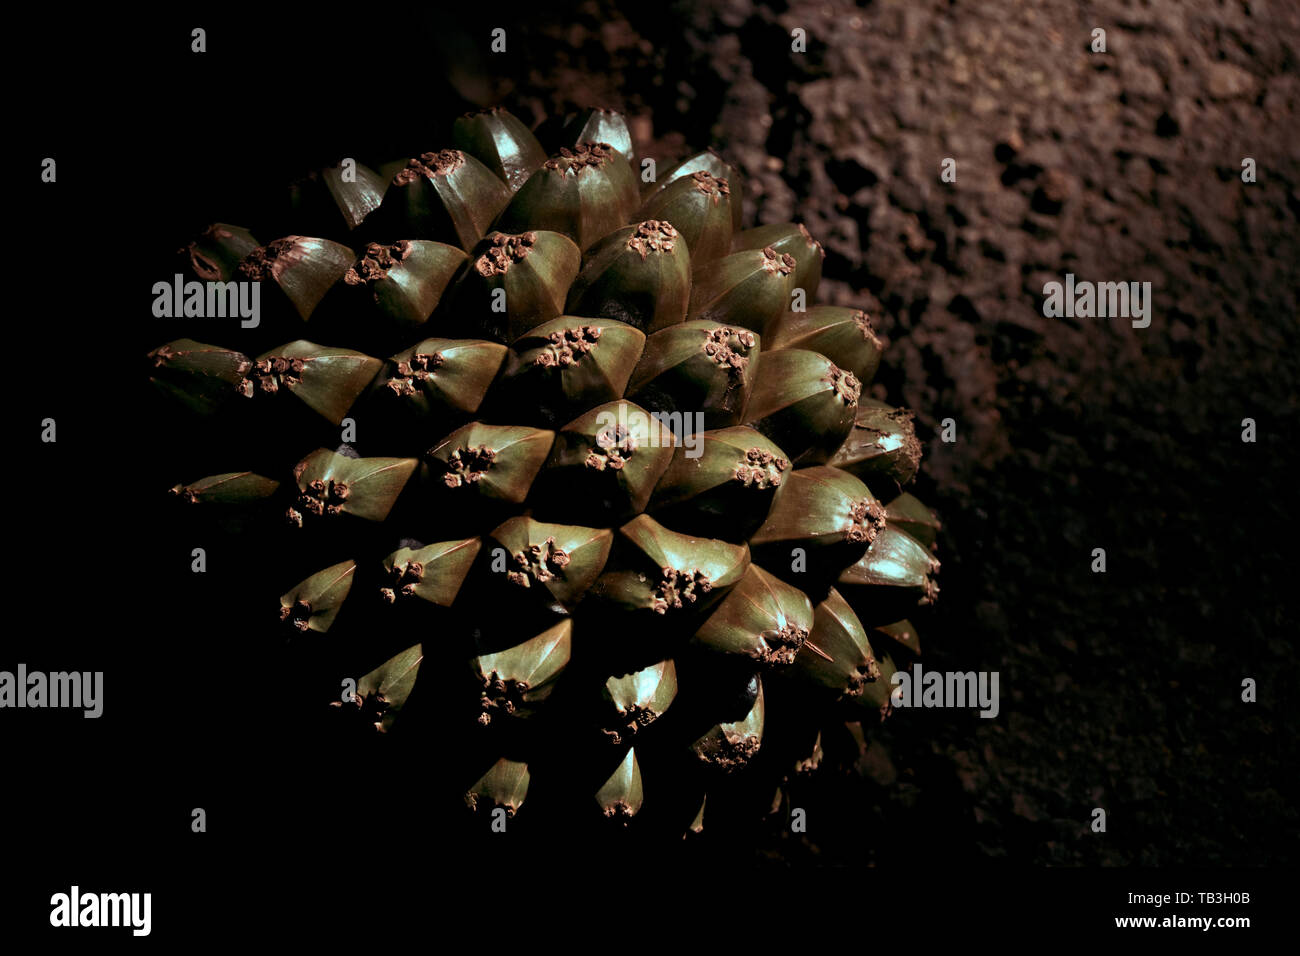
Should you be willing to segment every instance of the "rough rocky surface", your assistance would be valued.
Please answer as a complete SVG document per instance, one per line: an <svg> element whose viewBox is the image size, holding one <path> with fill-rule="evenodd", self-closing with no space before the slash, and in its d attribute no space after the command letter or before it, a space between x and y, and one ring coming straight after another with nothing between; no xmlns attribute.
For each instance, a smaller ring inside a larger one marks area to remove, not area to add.
<svg viewBox="0 0 1300 956"><path fill-rule="evenodd" d="M891 341L875 392L916 409L927 452L919 493L942 513L943 594L932 618L919 617L928 667L999 670L1003 710L993 721L954 711L910 711L887 723L852 780L809 782L795 792L811 817L808 836L783 835L779 820L761 854L831 862L884 861L913 852L1058 864L1242 864L1295 861L1295 604L1288 601L1297 417L1297 283L1300 150L1296 143L1300 9L1282 2L961 4L922 0L766 4L729 0L620 11L602 2L581 5L559 22L527 27L528 62L513 74L451 78L468 98L505 98L523 114L599 103L629 111L643 152L665 161L710 141L747 173L747 225L800 217L827 248L822 300L866 306ZM1069 272L1091 281L1150 281L1154 301L1149 329L1122 319L1044 318L1042 285ZM1108 811L1106 835L1088 830L1095 806ZM1258 703L1240 701L1243 678L1258 681ZM1093 28L1106 29L1106 53L1091 52ZM1106 549L1106 574L1089 570L1096 547ZM1241 181L1244 157L1257 161L1257 182ZM940 181L944 158L956 159L956 182ZM791 51L793 29L806 30L807 52ZM942 419L954 419L956 442L939 440ZM1244 418L1257 422L1258 441L1241 441Z"/></svg>

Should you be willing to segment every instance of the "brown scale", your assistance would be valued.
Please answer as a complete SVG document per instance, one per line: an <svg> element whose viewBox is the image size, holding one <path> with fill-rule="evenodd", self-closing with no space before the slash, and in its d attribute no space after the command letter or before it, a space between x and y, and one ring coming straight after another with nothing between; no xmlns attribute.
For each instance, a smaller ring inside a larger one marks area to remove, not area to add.
<svg viewBox="0 0 1300 956"><path fill-rule="evenodd" d="M312 612L310 603L302 599L298 599L291 607L282 606L280 610L280 621L300 632L306 632Z"/></svg>
<svg viewBox="0 0 1300 956"><path fill-rule="evenodd" d="M877 500L865 498L854 503L850 510L851 524L845 535L846 540L855 543L870 543L886 526L886 510Z"/></svg>
<svg viewBox="0 0 1300 956"><path fill-rule="evenodd" d="M706 171L698 171L691 174L698 190L711 196L715 205L720 202L722 196L728 196L730 191L728 181L724 178L716 177Z"/></svg>
<svg viewBox="0 0 1300 956"><path fill-rule="evenodd" d="M867 684L873 683L879 679L882 673L878 663L874 657L868 657L865 664L858 665L849 677L844 696L857 698L862 695Z"/></svg>
<svg viewBox="0 0 1300 956"><path fill-rule="evenodd" d="M625 740L636 736L636 734L657 719L659 714L653 710L636 705L631 705L628 709L619 711L620 722L617 729L606 729L602 731L609 740L609 744L617 746Z"/></svg>
<svg viewBox="0 0 1300 956"><path fill-rule="evenodd" d="M220 269L217 264L202 254L198 248L199 242L204 239L219 241L229 238L234 234L213 223L197 238L178 250L178 254L188 255L194 272L202 279L208 281L218 281L221 277Z"/></svg>
<svg viewBox="0 0 1300 956"><path fill-rule="evenodd" d="M657 613L665 614L669 608L679 609L690 603L694 603L700 594L707 593L712 589L712 583L699 569L693 569L689 572L680 571L666 566L662 571L663 578L655 590L651 608Z"/></svg>
<svg viewBox="0 0 1300 956"><path fill-rule="evenodd" d="M627 248L638 253L643 261L651 252L671 253L674 249L679 233L667 220L648 220L640 223L627 241Z"/></svg>
<svg viewBox="0 0 1300 956"><path fill-rule="evenodd" d="M717 364L727 369L733 377L737 377L745 371L749 363L746 353L755 346L756 340L754 334L746 330L727 327L719 327L708 331L702 350Z"/></svg>
<svg viewBox="0 0 1300 956"><path fill-rule="evenodd" d="M529 689L528 682L500 678L495 670L488 676L483 678L480 703L481 711L477 721L480 725L487 726L491 723L494 713L502 713L512 715L525 704L524 697Z"/></svg>
<svg viewBox="0 0 1300 956"><path fill-rule="evenodd" d="M423 564L417 560L395 565L389 569L390 586L380 589L380 597L388 604L395 603L398 597L412 597L415 593L415 585L423 579L425 570Z"/></svg>
<svg viewBox="0 0 1300 956"><path fill-rule="evenodd" d="M858 379L850 372L842 370L832 364L826 376L823 380L831 385L833 393L849 406L856 406L860 396L861 385Z"/></svg>
<svg viewBox="0 0 1300 956"><path fill-rule="evenodd" d="M289 259L288 253L294 249L301 237L297 236L288 236L271 242L252 251L238 266L237 273L242 279L258 281L277 277Z"/></svg>
<svg viewBox="0 0 1300 956"><path fill-rule="evenodd" d="M153 359L155 367L161 367L179 354L168 346L164 345L155 350L150 356Z"/></svg>
<svg viewBox="0 0 1300 956"><path fill-rule="evenodd" d="M866 312L860 310L853 312L851 317L853 321L862 334L864 341L871 342L875 347L880 347L882 344L874 329L869 316Z"/></svg>
<svg viewBox="0 0 1300 956"><path fill-rule="evenodd" d="M699 759L724 771L729 772L745 766L760 749L761 738L751 735L742 735L724 731L724 740L719 748L699 755Z"/></svg>
<svg viewBox="0 0 1300 956"><path fill-rule="evenodd" d="M754 650L753 655L758 661L765 664L780 665L791 664L809 636L809 630L792 624L788 624L777 630L764 631L761 635L761 644Z"/></svg>
<svg viewBox="0 0 1300 956"><path fill-rule="evenodd" d="M385 386L399 396L410 397L419 393L419 387L416 383L425 383L433 372L444 364L445 358L441 352L433 353L416 353L410 359L398 363L396 367L396 375L385 382Z"/></svg>
<svg viewBox="0 0 1300 956"><path fill-rule="evenodd" d="M825 250L820 242L812 237L804 224L800 223L798 228L802 236L810 245L814 246L820 257L824 260L826 256Z"/></svg>
<svg viewBox="0 0 1300 956"><path fill-rule="evenodd" d="M536 233L531 231L516 235L509 235L495 231L488 237L491 244L475 261L475 269L481 276L488 277L505 274L513 264L524 260L531 252L537 238Z"/></svg>
<svg viewBox="0 0 1300 956"><path fill-rule="evenodd" d="M544 367L570 367L576 365L582 358L596 347L602 331L598 326L583 326L551 333L549 337L550 345L540 351L535 360L535 364Z"/></svg>
<svg viewBox="0 0 1300 956"><path fill-rule="evenodd" d="M787 253L783 254L778 254L773 247L769 246L763 248L762 252L764 257L763 264L764 269L769 273L787 276L793 272L797 264L793 256Z"/></svg>
<svg viewBox="0 0 1300 956"><path fill-rule="evenodd" d="M603 809L603 813L606 818L612 820L621 825L627 825L633 817L634 813L630 806L622 801L618 801Z"/></svg>
<svg viewBox="0 0 1300 956"><path fill-rule="evenodd" d="M457 150L446 149L436 152L426 152L408 160L407 166L395 174L393 181L394 186L407 186L421 177L428 179L452 174L462 166L465 160L463 153Z"/></svg>
<svg viewBox="0 0 1300 956"><path fill-rule="evenodd" d="M515 553L512 558L517 569L507 574L508 581L525 588L531 587L533 579L542 584L560 575L571 559L567 552L556 546L554 537L548 537L544 545L533 544L525 551Z"/></svg>
<svg viewBox="0 0 1300 956"><path fill-rule="evenodd" d="M282 386L291 387L301 384L302 374L306 367L306 360L299 358L289 358L281 356L274 356L254 362L247 372L244 379L235 387L243 397L251 398L259 394L268 395L277 394Z"/></svg>
<svg viewBox="0 0 1300 956"><path fill-rule="evenodd" d="M326 515L336 516L342 513L344 504L350 495L350 489L346 482L331 480L315 479L302 488L295 506L287 509L286 518L289 523L297 527L303 527L304 513L319 517Z"/></svg>
<svg viewBox="0 0 1300 956"><path fill-rule="evenodd" d="M169 490L169 494L175 497L179 497L189 504L195 504L199 503L199 495L195 490L189 487L176 486Z"/></svg>
<svg viewBox="0 0 1300 956"><path fill-rule="evenodd" d="M388 246L377 243L369 243L364 254L357 263L344 274L343 281L347 284L353 286L372 283L385 277L391 268L408 257L414 247L409 240L401 240Z"/></svg>
<svg viewBox="0 0 1300 956"><path fill-rule="evenodd" d="M579 174L586 168L599 167L613 160L616 151L607 143L584 142L571 149L562 147L556 156L546 161L544 167L550 171L560 170L567 165L567 169Z"/></svg>
<svg viewBox="0 0 1300 956"><path fill-rule="evenodd" d="M497 454L495 450L481 444L475 448L463 447L452 452L446 464L447 470L444 476L444 481L448 488L463 487L477 483L491 467Z"/></svg>
<svg viewBox="0 0 1300 956"><path fill-rule="evenodd" d="M595 437L596 447L591 449L584 463L586 467L599 471L609 469L617 471L622 469L638 447L638 443L635 437L631 435L627 427L622 425L618 425L612 428L606 426Z"/></svg>
<svg viewBox="0 0 1300 956"><path fill-rule="evenodd" d="M747 450L745 462L738 464L733 474L735 479L745 486L760 489L775 488L781 485L783 472L791 466L789 461L763 449L755 447Z"/></svg>

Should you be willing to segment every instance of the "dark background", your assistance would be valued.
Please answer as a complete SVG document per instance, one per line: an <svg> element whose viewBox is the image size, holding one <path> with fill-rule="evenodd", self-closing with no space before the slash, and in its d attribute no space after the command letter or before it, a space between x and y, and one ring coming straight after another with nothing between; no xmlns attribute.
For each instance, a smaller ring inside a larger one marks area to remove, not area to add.
<svg viewBox="0 0 1300 956"><path fill-rule="evenodd" d="M347 154L372 163L444 145L452 118L471 106L503 103L527 122L581 105L611 106L629 114L639 153L666 163L711 144L746 173L746 225L800 219L828 249L820 301L865 306L890 340L876 394L914 408L926 455L916 493L941 513L942 596L934 613L918 618L928 668L1000 671L1003 709L995 721L956 711L906 711L885 725L852 776L823 779L805 797L810 817L827 822L805 838L772 827L747 842L691 849L692 859L897 866L909 862L1175 866L1293 864L1297 861L1294 550L1299 181L1300 11L1286 4L933 2L751 4L711 3L385 10L163 19L89 26L70 35L49 24L16 24L14 36L48 56L20 78L14 118L26 135L11 178L25 199L8 284L25 295L12 317L7 394L23 437L12 446L10 597L17 608L0 667L106 670L106 717L8 711L1 731L12 775L3 798L21 840L69 848L90 872L166 861L224 872L234 861L262 879L311 857L354 879L404 830L450 841L420 810L437 754L324 750L296 734L236 596L215 580L195 595L187 557L155 508L159 471L169 440L143 403L141 355L171 336L148 318L154 263L211 220L241 223L297 169ZM1068 271L1091 281L1151 281L1153 321L1043 318L1041 287ZM44 155L59 159L58 186L28 186ZM208 844L195 850L191 807L209 810ZM58 419L58 445L31 442L44 416ZM208 29L208 54L189 53L192 26ZM493 26L507 29L507 54L487 52ZM1108 53L1088 52L1092 27L1107 29ZM1105 835L1087 829L1095 806L1109 812ZM1106 548L1108 573L1090 573L1092 548ZM1240 702L1242 678L1258 681L1258 703ZM1240 182L1244 156L1258 161L1258 182ZM943 158L957 159L957 183L939 181ZM807 53L790 52L792 28L807 30ZM937 440L942 419L956 420L957 442ZM1245 417L1257 421L1257 443L1240 441Z"/></svg>

